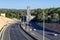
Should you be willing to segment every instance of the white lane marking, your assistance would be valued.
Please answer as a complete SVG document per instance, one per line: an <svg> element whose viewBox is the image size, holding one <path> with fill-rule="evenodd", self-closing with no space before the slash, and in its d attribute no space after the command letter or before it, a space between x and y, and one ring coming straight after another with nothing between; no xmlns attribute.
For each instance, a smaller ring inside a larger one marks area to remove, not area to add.
<svg viewBox="0 0 60 40"><path fill-rule="evenodd" d="M10 26L8 33L9 31L9 40L11 40L10 35L10 28L11 28Z"/></svg>
<svg viewBox="0 0 60 40"><path fill-rule="evenodd" d="M39 39L40 39L39 36L32 32L31 34L35 36Z"/></svg>

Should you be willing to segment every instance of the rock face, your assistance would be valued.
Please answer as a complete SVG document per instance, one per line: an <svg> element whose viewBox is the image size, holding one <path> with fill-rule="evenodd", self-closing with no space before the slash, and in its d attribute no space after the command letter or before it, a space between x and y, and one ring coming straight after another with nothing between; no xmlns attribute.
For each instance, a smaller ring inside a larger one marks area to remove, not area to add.
<svg viewBox="0 0 60 40"><path fill-rule="evenodd" d="M2 27L7 24L12 22L14 20L4 17L0 16L0 31Z"/></svg>

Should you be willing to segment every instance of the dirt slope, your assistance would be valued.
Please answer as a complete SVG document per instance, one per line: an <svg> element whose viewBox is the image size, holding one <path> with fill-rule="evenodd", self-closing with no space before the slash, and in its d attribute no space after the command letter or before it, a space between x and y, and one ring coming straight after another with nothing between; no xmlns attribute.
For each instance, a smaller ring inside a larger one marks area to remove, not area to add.
<svg viewBox="0 0 60 40"><path fill-rule="evenodd" d="M7 24L12 22L14 20L4 17L0 16L0 31L2 27Z"/></svg>

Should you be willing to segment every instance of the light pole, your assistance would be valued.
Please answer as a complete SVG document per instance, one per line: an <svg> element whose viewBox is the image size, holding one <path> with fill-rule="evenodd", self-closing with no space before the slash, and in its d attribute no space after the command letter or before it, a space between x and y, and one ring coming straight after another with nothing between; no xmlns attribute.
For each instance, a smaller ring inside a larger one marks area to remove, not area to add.
<svg viewBox="0 0 60 40"><path fill-rule="evenodd" d="M43 40L45 40L45 14L43 9Z"/></svg>

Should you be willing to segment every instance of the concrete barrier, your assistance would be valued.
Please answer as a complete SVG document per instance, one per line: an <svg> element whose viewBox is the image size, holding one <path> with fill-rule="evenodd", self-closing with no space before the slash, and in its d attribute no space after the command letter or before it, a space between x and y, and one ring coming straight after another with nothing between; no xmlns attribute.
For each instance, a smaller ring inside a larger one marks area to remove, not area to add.
<svg viewBox="0 0 60 40"><path fill-rule="evenodd" d="M21 25L22 28L23 28L23 30L25 30L28 33L33 36L33 37L36 38L37 40L43 40L43 35L40 35L39 33L36 32L36 29L33 29L29 27L27 28L27 26L26 25ZM51 40L45 37L45 40ZM28 30L27 29L28 29Z"/></svg>

